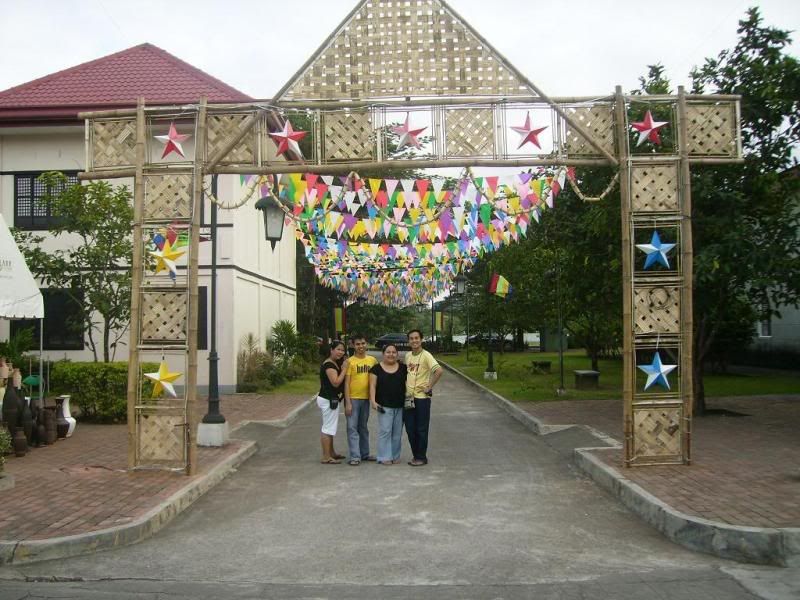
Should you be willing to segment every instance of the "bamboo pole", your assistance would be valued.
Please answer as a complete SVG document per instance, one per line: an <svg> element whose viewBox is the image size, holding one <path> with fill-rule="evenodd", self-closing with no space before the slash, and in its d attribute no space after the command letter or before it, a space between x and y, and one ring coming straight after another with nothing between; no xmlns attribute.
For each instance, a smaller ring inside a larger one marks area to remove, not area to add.
<svg viewBox="0 0 800 600"><path fill-rule="evenodd" d="M192 212L190 232L190 242L188 272L189 304L187 313L188 327L188 366L186 378L186 404L188 457L186 471L188 475L194 475L197 468L197 449L196 440L197 418L197 381L198 359L197 355L198 335L198 286L200 223L204 169L203 165L206 128L206 98L202 97L197 117L195 145L195 158L192 188Z"/></svg>
<svg viewBox="0 0 800 600"><path fill-rule="evenodd" d="M623 304L623 362L624 450L624 466L629 468L633 453L633 414L634 355L632 307L633 286L631 257L632 253L631 226L631 197L630 162L625 102L621 86L615 86L615 129L620 169L621 229Z"/></svg>
<svg viewBox="0 0 800 600"><path fill-rule="evenodd" d="M694 399L693 378L693 256L690 162L688 156L688 127L686 111L686 98L684 86L679 86L677 112L679 137L681 208L681 263L683 278L681 289L681 374L681 386L684 415L683 430L683 460L685 464L691 464L691 430Z"/></svg>
<svg viewBox="0 0 800 600"><path fill-rule="evenodd" d="M484 167L498 166L505 167L556 166L609 166L609 162L604 159L569 159L565 157L548 159L468 159L446 160L406 160L350 162L323 165L309 164L274 163L274 166L247 166L225 165L218 166L212 171L207 171L207 174L251 174L302 173L331 174L346 173L365 169L400 168L415 168Z"/></svg>
<svg viewBox="0 0 800 600"><path fill-rule="evenodd" d="M125 168L123 169L112 169L101 171L94 171L80 172L78 175L78 179L82 181L100 180L135 177L139 169L135 168Z"/></svg>
<svg viewBox="0 0 800 600"><path fill-rule="evenodd" d="M142 228L144 201L144 176L146 127L144 109L144 98L138 98L136 128L137 136L135 148L136 160L134 189L133 240L131 271L131 311L129 331L129 348L127 394L128 468L132 469L138 465L138 442L137 437L136 406L138 398L139 374L140 367L139 363L140 309L140 298L143 262Z"/></svg>

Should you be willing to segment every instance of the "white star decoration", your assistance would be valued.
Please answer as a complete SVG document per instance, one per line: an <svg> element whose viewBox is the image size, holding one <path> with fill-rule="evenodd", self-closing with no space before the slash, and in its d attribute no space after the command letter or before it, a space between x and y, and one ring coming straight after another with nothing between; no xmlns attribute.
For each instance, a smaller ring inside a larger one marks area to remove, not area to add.
<svg viewBox="0 0 800 600"><path fill-rule="evenodd" d="M174 123L170 123L168 134L166 135L153 136L158 140L164 144L164 150L161 157L162 159L169 155L171 152L175 152L185 159L181 143L190 137L190 134L179 134L176 129Z"/></svg>
<svg viewBox="0 0 800 600"><path fill-rule="evenodd" d="M406 146L413 146L418 149L421 148L421 144L417 138L427 127L423 127L418 129L410 129L409 121L410 117L408 112L403 126L396 126L392 127L393 132L400 136L397 147L398 150Z"/></svg>
<svg viewBox="0 0 800 600"><path fill-rule="evenodd" d="M655 384L660 385L668 390L670 389L669 383L666 376L675 369L677 368L677 365L666 365L661 362L660 352L656 351L651 364L643 366L637 366L640 370L647 374L647 380L644 387L644 391Z"/></svg>
<svg viewBox="0 0 800 600"><path fill-rule="evenodd" d="M659 146L661 142L658 129L668 124L670 122L659 122L653 121L652 113L648 110L646 113L643 121L631 123L631 125L635 130L639 132L639 138L637 143L637 147L642 144L645 140L649 140Z"/></svg>
<svg viewBox="0 0 800 600"><path fill-rule="evenodd" d="M526 119L524 125L520 126L512 126L511 129L520 134L520 142L517 149L520 149L524 145L529 142L536 146L537 148L541 149L541 148L538 138L539 134L548 128L544 127L533 129L531 125L530 115L529 111L526 115Z"/></svg>

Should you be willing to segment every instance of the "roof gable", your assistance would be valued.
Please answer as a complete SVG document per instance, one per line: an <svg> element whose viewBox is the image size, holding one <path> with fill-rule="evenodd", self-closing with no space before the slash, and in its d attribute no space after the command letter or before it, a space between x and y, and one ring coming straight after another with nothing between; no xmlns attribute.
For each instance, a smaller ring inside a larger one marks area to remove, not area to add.
<svg viewBox="0 0 800 600"><path fill-rule="evenodd" d="M0 120L19 118L23 119L75 117L80 110L108 107L122 107L135 106L139 97L144 97L148 105L178 104L196 102L205 94L210 102L248 102L252 98L152 44L146 43L63 70L0 92Z"/></svg>

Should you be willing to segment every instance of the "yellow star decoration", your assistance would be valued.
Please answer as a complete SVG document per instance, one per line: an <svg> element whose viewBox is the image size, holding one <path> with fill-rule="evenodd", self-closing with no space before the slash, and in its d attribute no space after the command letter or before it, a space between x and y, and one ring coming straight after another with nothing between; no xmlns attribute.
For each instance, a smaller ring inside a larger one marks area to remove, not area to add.
<svg viewBox="0 0 800 600"><path fill-rule="evenodd" d="M153 391L151 397L155 398L159 396L163 390L173 397L177 397L177 394L172 383L183 374L179 372L169 372L166 361L162 359L158 372L150 373L145 373L145 376L154 382Z"/></svg>
<svg viewBox="0 0 800 600"><path fill-rule="evenodd" d="M173 250L169 241L165 239L163 249L147 252L156 259L155 275L164 270L168 270L172 274L177 274L177 269L175 262L176 260L185 254L185 251Z"/></svg>

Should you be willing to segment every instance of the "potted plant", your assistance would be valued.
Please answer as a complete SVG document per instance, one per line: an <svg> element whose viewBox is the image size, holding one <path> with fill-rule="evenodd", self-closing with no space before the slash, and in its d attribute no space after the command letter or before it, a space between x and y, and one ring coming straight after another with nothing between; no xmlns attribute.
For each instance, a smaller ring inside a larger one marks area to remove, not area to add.
<svg viewBox="0 0 800 600"><path fill-rule="evenodd" d="M14 478L9 474L5 473L4 468L6 455L10 454L12 450L12 440L11 436L5 427L0 427L0 490L12 488L14 484Z"/></svg>

